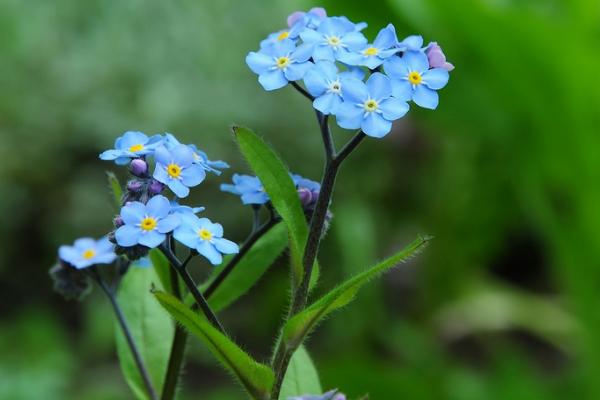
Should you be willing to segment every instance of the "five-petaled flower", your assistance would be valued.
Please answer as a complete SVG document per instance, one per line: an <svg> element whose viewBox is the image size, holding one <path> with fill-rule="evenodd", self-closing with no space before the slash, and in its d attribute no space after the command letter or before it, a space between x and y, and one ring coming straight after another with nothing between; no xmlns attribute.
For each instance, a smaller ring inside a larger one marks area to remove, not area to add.
<svg viewBox="0 0 600 400"><path fill-rule="evenodd" d="M155 152L156 165L153 176L158 181L168 186L178 197L182 198L188 196L190 187L196 186L202 182L206 175L205 169L201 165L194 163L194 154L190 147L182 144L173 146L170 150L163 146L158 147Z"/></svg>
<svg viewBox="0 0 600 400"><path fill-rule="evenodd" d="M128 163L130 159L152 154L161 143L162 139L159 134L149 137L142 132L132 131L127 131L122 136L117 138L115 142L115 147L116 148L102 152L99 157L103 160L114 160L117 165L124 165Z"/></svg>
<svg viewBox="0 0 600 400"><path fill-rule="evenodd" d="M332 62L342 57L349 52L357 50L365 46L367 41L364 35L358 31L356 25L348 20L337 17L331 17L322 22L319 26L317 30L305 29L300 35L304 43L311 44L313 48L312 56L315 61L324 60Z"/></svg>
<svg viewBox="0 0 600 400"><path fill-rule="evenodd" d="M124 224L117 229L115 233L115 238L119 246L124 247L131 247L139 244L150 248L154 248L160 245L166 239L166 234L172 231L180 224L180 220L179 213L172 213L171 205L168 199L161 195L153 196L146 205L140 202L131 202L122 207L120 216Z"/></svg>
<svg viewBox="0 0 600 400"><path fill-rule="evenodd" d="M392 122L408 113L409 107L406 102L392 96L392 87L390 79L386 76L376 72L371 75L366 83L356 79L347 79L342 90L344 102L337 108L336 117L338 125L346 129L361 129L367 135L379 138L384 136L391 130Z"/></svg>
<svg viewBox="0 0 600 400"><path fill-rule="evenodd" d="M233 184L221 184L220 189L222 191L232 193L240 196L243 204L250 204L261 205L266 203L270 200L269 197L265 191L263 186L258 177L247 175L234 174L232 178Z"/></svg>
<svg viewBox="0 0 600 400"><path fill-rule="evenodd" d="M250 52L245 59L247 64L253 72L259 75L259 82L265 90L269 91L281 88L287 85L289 81L296 81L301 79L312 64L309 60L312 52L312 46L305 44L296 47L296 43L292 40L287 38L280 41L268 44L257 52Z"/></svg>
<svg viewBox="0 0 600 400"><path fill-rule="evenodd" d="M76 240L72 246L64 245L59 247L59 259L77 269L81 269L89 267L96 264L109 264L113 262L117 256L114 251L114 244L109 241L106 236L98 240L90 238L81 238Z"/></svg>
<svg viewBox="0 0 600 400"><path fill-rule="evenodd" d="M443 68L436 68L430 69L430 65L426 54L420 51L407 51L400 57L394 57L387 60L384 65L384 70L392 80L393 93L395 97L408 101L412 100L419 106L430 109L435 109L439 101L439 97L436 90L443 88L447 83L449 78L449 74L447 70Z"/></svg>
<svg viewBox="0 0 600 400"><path fill-rule="evenodd" d="M327 61L322 61L316 63L306 74L304 78L304 83L309 93L315 98L313 102L313 107L324 114L334 114L337 107L342 101L342 92L343 80L349 77L353 77L359 79L363 79L364 73L360 68L352 68L347 71L339 73L335 64Z"/></svg>
<svg viewBox="0 0 600 400"><path fill-rule="evenodd" d="M396 46L397 44L397 39L395 30L392 24L389 24L388 26L380 31L372 44L366 44L356 51L339 54L339 61L349 65L365 66L373 70L378 67L388 58L400 51Z"/></svg>
<svg viewBox="0 0 600 400"><path fill-rule="evenodd" d="M226 162L219 160L213 161L208 159L207 155L203 150L198 149L196 145L191 144L187 146L192 150L194 163L201 165L204 169L218 175L222 173L221 169L229 168L229 166ZM169 133L165 133L164 137L163 142L165 146L168 150L171 150L182 143L177 139L173 135Z"/></svg>
<svg viewBox="0 0 600 400"><path fill-rule="evenodd" d="M237 244L227 239L223 238L223 229L221 225L217 223L213 223L207 218L199 218L192 214L187 214L182 217L182 224L173 232L173 237L180 242L190 248L195 250L200 254L207 258L213 265L219 265L222 261L222 254L234 254L239 252L239 248Z"/></svg>

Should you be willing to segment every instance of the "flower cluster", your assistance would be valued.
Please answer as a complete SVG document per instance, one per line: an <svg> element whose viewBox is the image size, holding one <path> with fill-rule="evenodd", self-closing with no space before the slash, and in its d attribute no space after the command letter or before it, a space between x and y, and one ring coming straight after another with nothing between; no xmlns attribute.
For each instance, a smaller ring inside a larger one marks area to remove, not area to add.
<svg viewBox="0 0 600 400"><path fill-rule="evenodd" d="M328 17L324 9L316 7L308 12L296 12L288 17L288 28L271 34L261 42L259 51L249 53L245 60L250 69L259 76L259 83L268 91L282 88L290 82L303 81L307 92L312 96L314 108L325 115L334 115L339 126L346 129L360 129L369 136L381 138L391 131L392 122L404 116L409 110L409 101L427 109L436 109L439 101L437 90L441 89L447 84L453 65L447 62L441 47L434 41L423 47L423 37L412 35L399 42L394 26L390 24L380 31L373 42L369 42L362 32L367 23L353 23L345 17Z"/></svg>

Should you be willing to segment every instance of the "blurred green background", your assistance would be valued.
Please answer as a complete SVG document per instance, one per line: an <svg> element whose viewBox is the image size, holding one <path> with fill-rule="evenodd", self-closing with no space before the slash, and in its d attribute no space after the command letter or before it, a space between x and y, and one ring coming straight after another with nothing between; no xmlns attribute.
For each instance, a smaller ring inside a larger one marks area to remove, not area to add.
<svg viewBox="0 0 600 400"><path fill-rule="evenodd" d="M324 243L321 291L390 253L422 232L437 237L422 256L371 284L353 305L325 323L308 343L326 388L339 388L354 398L369 392L372 399L600 399L600 74L600 4L595 0L392 0L375 2L347 1L217 1L0 0L0 399L127 399L132 397L120 374L114 348L110 309L97 289L84 303L68 303L52 292L47 270L54 260L57 246L84 235L102 236L111 226L112 210L103 171L118 169L96 159L123 131L170 132L205 149L211 158L227 160L237 172L248 172L227 128L234 122L253 127L273 144L295 172L317 180L321 174L322 149L311 106L290 88L266 94L243 61L265 35L283 27L288 13L323 4L330 14L370 23L366 33L372 38L388 21L395 24L400 37L415 33L439 42L456 68L435 112L414 108L384 140L367 140L343 167L333 205L334 223ZM267 359L287 295L285 258L250 293L222 316L236 340L260 359ZM193 342L180 398L235 399L244 397L198 342ZM206 216L222 222L229 238L242 241L250 226L250 209L241 207L237 198L218 192L218 185L231 177L229 171L220 178L210 177L190 199L207 207ZM335 132L338 143L350 137L347 131Z"/></svg>

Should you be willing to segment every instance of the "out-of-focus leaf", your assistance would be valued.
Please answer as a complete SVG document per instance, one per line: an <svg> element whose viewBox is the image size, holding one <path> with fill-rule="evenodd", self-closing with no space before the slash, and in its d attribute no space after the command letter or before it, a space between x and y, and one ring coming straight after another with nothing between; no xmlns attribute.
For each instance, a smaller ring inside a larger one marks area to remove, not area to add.
<svg viewBox="0 0 600 400"><path fill-rule="evenodd" d="M284 378L280 394L280 400L285 400L292 396L297 396L309 394L320 394L322 391L318 373L310 356L304 346L300 346L295 352L292 357Z"/></svg>
<svg viewBox="0 0 600 400"><path fill-rule="evenodd" d="M124 277L118 292L118 300L129 326L132 335L156 391L160 393L168 363L174 329L173 324L169 316L154 299L150 290L153 285L158 288L163 288L153 268L131 268ZM116 341L118 355L122 370L128 384L138 399L147 399L148 395L129 348L119 326L116 326Z"/></svg>
<svg viewBox="0 0 600 400"><path fill-rule="evenodd" d="M419 237L404 249L360 274L348 280L335 288L301 312L292 317L284 326L282 339L288 348L293 349L300 345L304 339L316 325L319 322L330 313L348 304L355 296L358 291L365 283L383 273L402 262L407 260L422 250L429 241L431 237Z"/></svg>
<svg viewBox="0 0 600 400"><path fill-rule="evenodd" d="M273 371L267 366L256 361L229 338L216 329L204 318L192 310L173 296L164 292L155 292L154 294L159 302L171 315L177 321L193 334L201 339L221 364L235 376L254 399L268 400L274 379Z"/></svg>
<svg viewBox="0 0 600 400"><path fill-rule="evenodd" d="M169 293L172 293L172 290L170 274L170 265L165 255L158 249L155 248L150 250L149 257L156 274L158 277L162 285L162 288Z"/></svg>
<svg viewBox="0 0 600 400"><path fill-rule="evenodd" d="M121 207L122 197L122 188L120 183L117 177L113 172L106 172L109 185L113 197L114 205L118 211Z"/></svg>

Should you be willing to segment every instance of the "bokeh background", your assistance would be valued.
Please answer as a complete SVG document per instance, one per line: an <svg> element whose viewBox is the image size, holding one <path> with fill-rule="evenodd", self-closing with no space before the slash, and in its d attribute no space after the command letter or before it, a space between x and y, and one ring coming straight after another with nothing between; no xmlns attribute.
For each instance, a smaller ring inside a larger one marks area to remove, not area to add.
<svg viewBox="0 0 600 400"><path fill-rule="evenodd" d="M117 168L96 158L122 131L169 132L206 150L211 158L227 160L236 172L248 172L228 129L233 122L253 127L273 144L295 172L319 180L322 162L320 139L310 104L290 88L264 93L243 61L265 35L284 26L288 13L323 4L331 14L368 22L371 39L387 22L394 22L400 37L415 33L439 42L456 68L435 112L414 108L384 140L367 140L343 167L332 209L336 218L324 243L321 291L380 259L424 232L437 237L422 256L367 287L355 303L326 322L308 343L326 388L339 388L354 398L370 392L372 399L600 399L600 39L600 6L596 0L450 0L325 1L319 4L297 0L241 1L43 0L0 0L0 399L131 399L116 361L110 307L97 290L84 303L66 302L52 292L47 271L54 261L57 246L84 235L100 236L110 229L113 212L104 173ZM287 294L288 275L284 258L272 268L256 288L222 316L238 341L259 358L267 358ZM181 399L238 399L241 392L197 342L192 344ZM249 230L251 215L234 196L219 193L217 185L229 179L231 172L208 179L190 199L207 207L206 216L222 222L229 237L241 241ZM338 144L350 136L347 131L335 132Z"/></svg>

